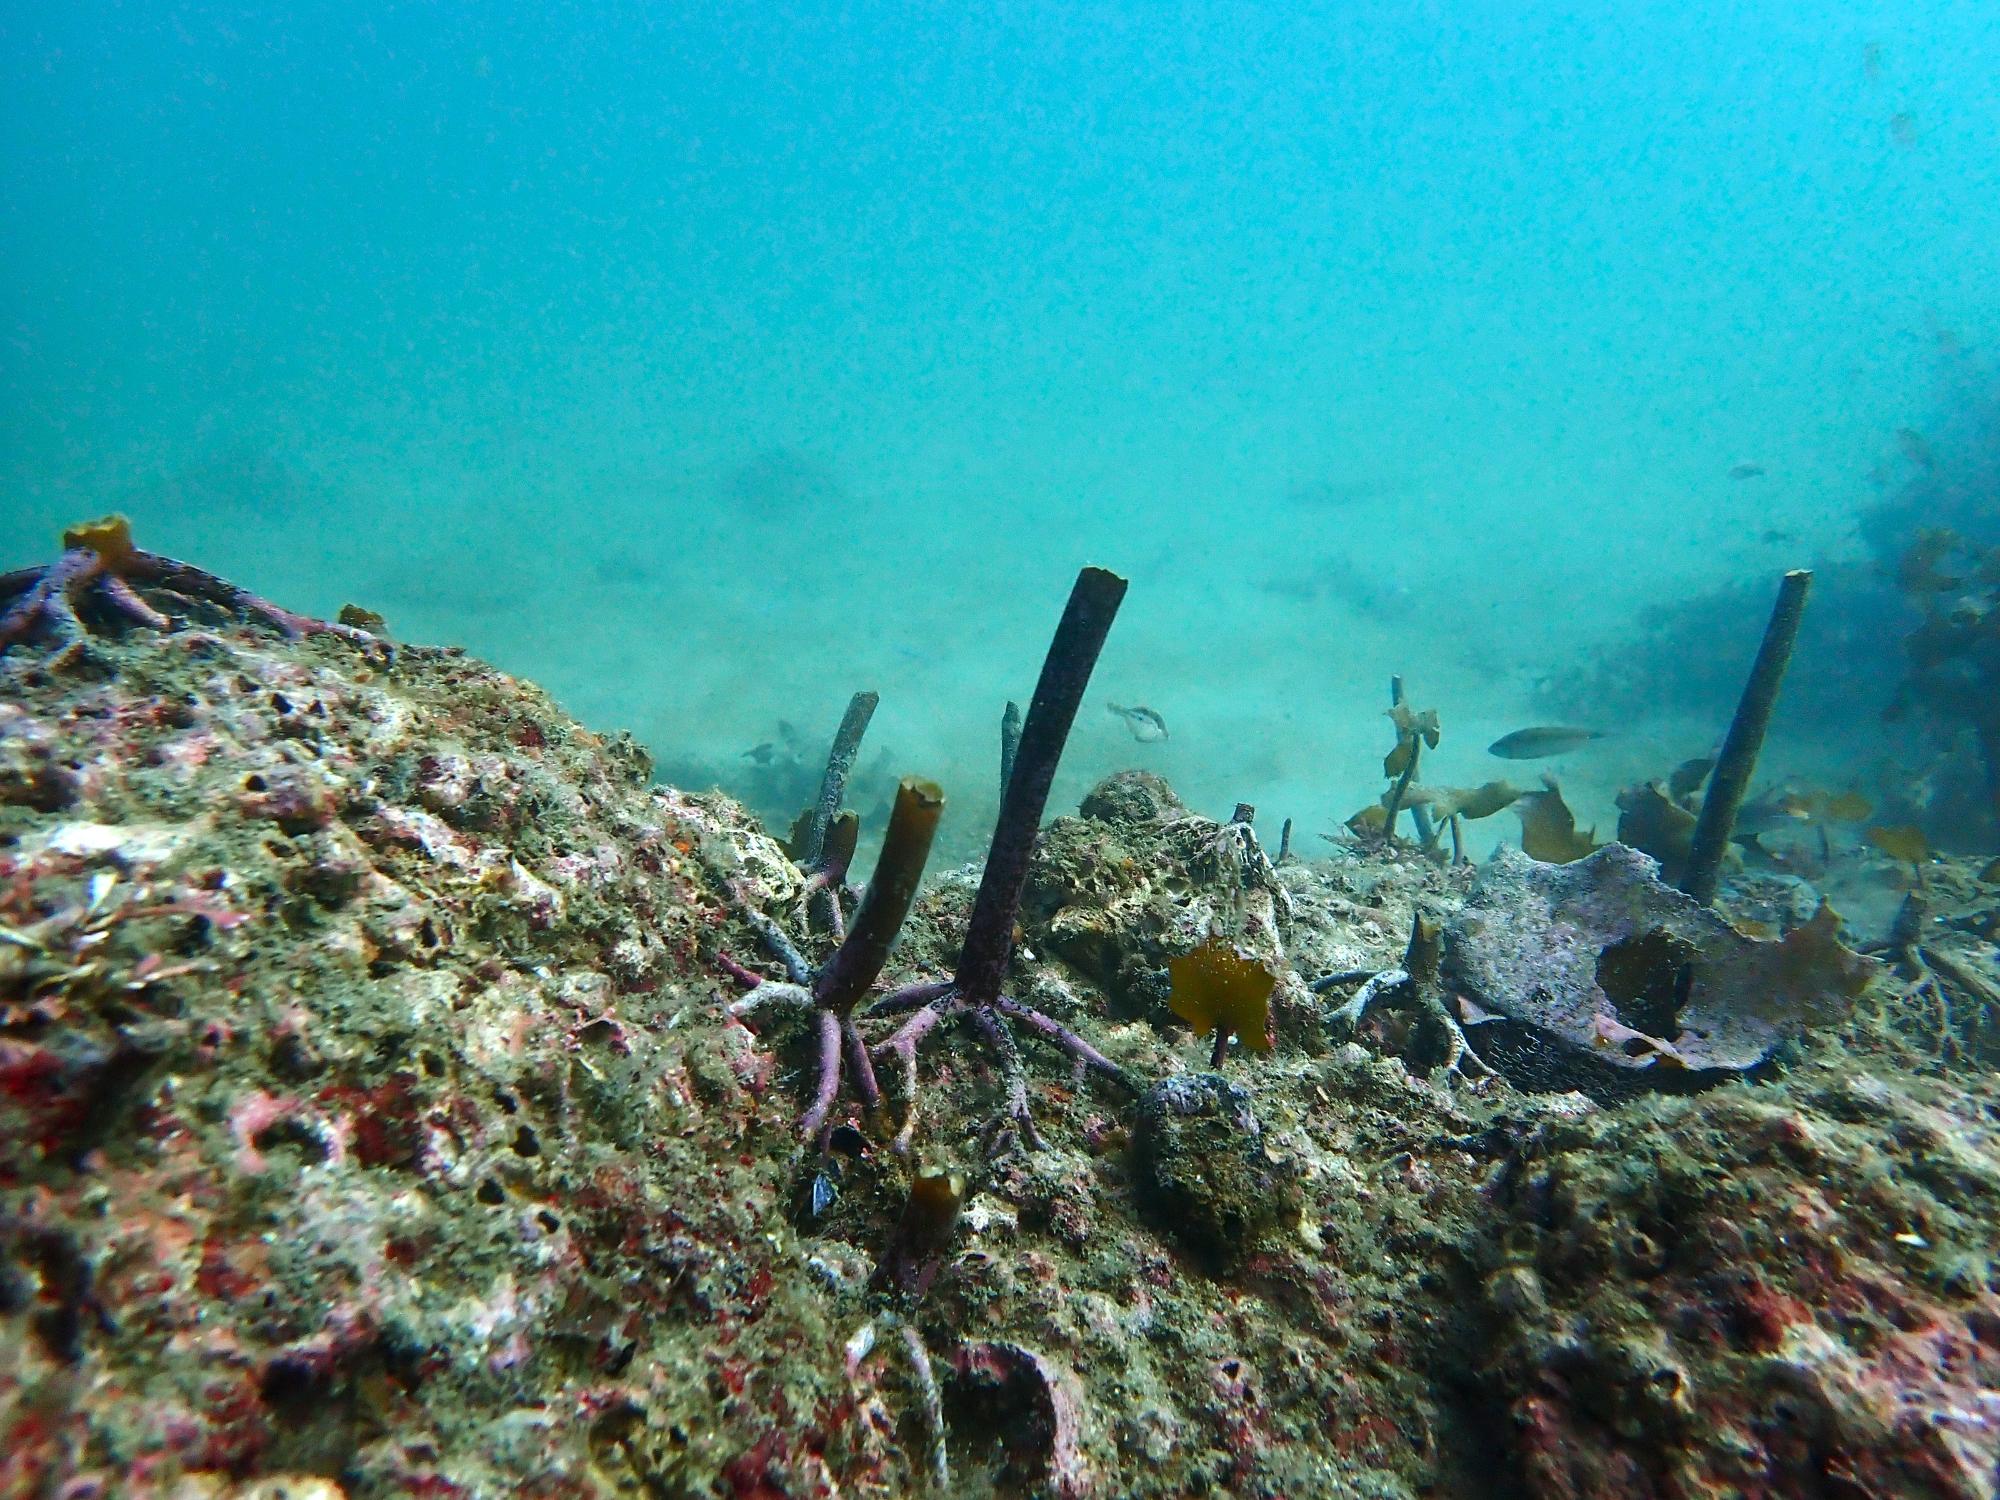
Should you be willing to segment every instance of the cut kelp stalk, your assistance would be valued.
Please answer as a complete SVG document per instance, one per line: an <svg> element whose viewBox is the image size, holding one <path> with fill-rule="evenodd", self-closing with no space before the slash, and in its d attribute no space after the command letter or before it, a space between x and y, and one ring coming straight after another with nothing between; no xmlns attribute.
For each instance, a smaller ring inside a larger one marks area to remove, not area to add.
<svg viewBox="0 0 2000 1500"><path fill-rule="evenodd" d="M852 695L830 750L817 801L813 809L800 859L801 868L819 870L825 859L828 829L839 811L847 779L870 721L879 701L878 693L866 691Z"/></svg>
<svg viewBox="0 0 2000 1500"><path fill-rule="evenodd" d="M1406 796L1416 777L1421 750L1421 738L1413 736L1408 743L1408 755L1401 775L1394 783L1384 802L1385 816L1383 827L1383 838L1385 845L1393 845L1396 819ZM1428 846L1430 825L1427 816L1420 816L1422 809L1413 806L1410 810Z"/></svg>
<svg viewBox="0 0 2000 1500"><path fill-rule="evenodd" d="M1436 832L1427 809L1419 805L1409 808L1423 846L1428 848L1435 842ZM1405 699L1404 681L1399 673L1391 678L1391 697L1392 709L1404 703ZM1393 834L1393 816L1386 827L1388 834ZM1414 756L1410 772L1414 777Z"/></svg>
<svg viewBox="0 0 2000 1500"><path fill-rule="evenodd" d="M815 1004L845 1015L876 981L917 893L944 804L943 793L936 783L907 777L900 784L872 879L844 940L813 983Z"/></svg>
<svg viewBox="0 0 2000 1500"><path fill-rule="evenodd" d="M1001 723L1000 762L1000 790L1003 800L1012 775L1021 737L1021 712L1017 703L1009 699L1005 706Z"/></svg>
<svg viewBox="0 0 2000 1500"><path fill-rule="evenodd" d="M1014 927L1032 855L1056 769L1084 692L1127 587L1127 579L1101 568L1087 567L1080 571L1046 658L1023 725L1013 770L1009 775L981 883L974 902L956 974L958 994L966 1002L989 1005L999 996L1012 946Z"/></svg>
<svg viewBox="0 0 2000 1500"><path fill-rule="evenodd" d="M1778 597L1702 801L1682 889L1704 905L1713 905L1719 885L1722 860L1730 842L1737 813L1749 787L1782 680L1792 654L1813 576L1810 570L1793 570L1784 575Z"/></svg>

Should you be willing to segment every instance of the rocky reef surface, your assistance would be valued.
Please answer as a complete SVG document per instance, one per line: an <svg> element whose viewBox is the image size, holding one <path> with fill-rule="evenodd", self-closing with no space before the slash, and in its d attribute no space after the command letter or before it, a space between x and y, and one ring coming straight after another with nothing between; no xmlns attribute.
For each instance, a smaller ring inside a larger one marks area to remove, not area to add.
<svg viewBox="0 0 2000 1500"><path fill-rule="evenodd" d="M731 964L766 971L758 926L774 923L812 947L809 879L735 803L654 785L642 750L575 725L538 690L451 650L371 651L351 634L293 638L220 603L168 629L127 618L63 646L21 639L0 658L0 1494L31 1496L782 1496L1701 1497L1991 1500L2000 1488L2000 1093L1990 1075L1907 1038L1888 982L1786 1039L1750 1076L1582 1093L1493 1067L1440 1066L1434 1015L1379 984L1364 1008L1310 979L1396 971L1419 913L1463 914L1478 876L1392 848L1273 865L1246 827L1190 813L1156 777L1114 777L1040 838L1012 964L1012 992L1110 1058L1123 1081L1028 1033L1012 1059L963 1023L920 1056L915 1101L883 1082L910 1141L843 1094L822 1137L800 1140L816 1060L811 1012L734 1017ZM1169 963L1220 934L1271 976L1267 1034L1212 1049L1175 1007ZM933 878L890 961L885 987L951 973L978 870ZM992 1129L1024 1077L1033 1132Z"/></svg>

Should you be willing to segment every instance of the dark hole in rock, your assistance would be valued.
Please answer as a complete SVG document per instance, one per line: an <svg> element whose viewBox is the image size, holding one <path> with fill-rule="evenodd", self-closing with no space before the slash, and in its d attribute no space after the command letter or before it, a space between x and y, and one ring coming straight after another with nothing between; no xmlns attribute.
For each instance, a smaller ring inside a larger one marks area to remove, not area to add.
<svg viewBox="0 0 2000 1500"><path fill-rule="evenodd" d="M178 939L173 946L176 953L190 955L206 950L211 944L214 933L213 923L207 916L197 914L189 918L182 928Z"/></svg>
<svg viewBox="0 0 2000 1500"><path fill-rule="evenodd" d="M1618 1019L1627 1026L1655 1037L1671 1039L1680 1032L1678 1016L1687 1000L1692 979L1692 962L1699 954L1692 944L1662 929L1656 928L1607 946L1598 957L1596 981L1610 999Z"/></svg>
<svg viewBox="0 0 2000 1500"><path fill-rule="evenodd" d="M516 1154L525 1157L533 1157L539 1155L540 1149L537 1135L531 1127L524 1124L518 1130L512 1142L512 1148Z"/></svg>
<svg viewBox="0 0 2000 1500"><path fill-rule="evenodd" d="M537 1221L544 1230L552 1234L557 1232L560 1228L560 1220L553 1214L546 1210L541 1210L536 1215Z"/></svg>
<svg viewBox="0 0 2000 1500"><path fill-rule="evenodd" d="M439 941L437 930L430 918L426 917L421 923L418 934L420 942L427 947L436 947Z"/></svg>
<svg viewBox="0 0 2000 1500"><path fill-rule="evenodd" d="M427 1051L421 1054L421 1064L427 1076L435 1077L442 1076L445 1070L445 1065L439 1055L433 1052Z"/></svg>
<svg viewBox="0 0 2000 1500"><path fill-rule="evenodd" d="M268 789L268 783L264 777L259 774L253 773L245 778L244 785L245 790L252 792L262 792Z"/></svg>
<svg viewBox="0 0 2000 1500"><path fill-rule="evenodd" d="M282 715L290 714L293 710L293 704L281 693L273 693L270 700L270 704L273 710Z"/></svg>
<svg viewBox="0 0 2000 1500"><path fill-rule="evenodd" d="M951 1434L954 1480L964 1474L965 1493L984 1493L1008 1497L1024 1497L1046 1493L1047 1458L1054 1436L1044 1394L1029 1380L1015 1379L999 1384L947 1375L943 1391L947 1430Z"/></svg>
<svg viewBox="0 0 2000 1500"><path fill-rule="evenodd" d="M261 1376L260 1395L281 1417L296 1420L306 1415L326 1390L328 1383L325 1372L307 1360L281 1357L271 1361Z"/></svg>
<svg viewBox="0 0 2000 1500"><path fill-rule="evenodd" d="M480 1202L490 1205L497 1205L505 1201L504 1191L499 1184L489 1178L483 1181L478 1188L475 1195Z"/></svg>
<svg viewBox="0 0 2000 1500"><path fill-rule="evenodd" d="M285 1118L274 1122L252 1135L252 1145L260 1152L286 1146L297 1148L310 1162L324 1162L329 1154L327 1144L320 1134L306 1122L293 1118Z"/></svg>

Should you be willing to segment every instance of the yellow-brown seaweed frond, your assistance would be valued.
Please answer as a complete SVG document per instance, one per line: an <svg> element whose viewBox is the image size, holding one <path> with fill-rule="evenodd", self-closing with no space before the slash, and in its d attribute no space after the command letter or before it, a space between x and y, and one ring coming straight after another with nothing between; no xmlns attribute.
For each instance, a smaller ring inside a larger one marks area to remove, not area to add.
<svg viewBox="0 0 2000 1500"><path fill-rule="evenodd" d="M1522 849L1529 857L1544 863L1568 863L1585 857L1601 846L1593 838L1594 828L1579 834L1576 828L1574 815L1565 802L1555 778L1544 775L1545 791L1524 793L1514 804L1522 822Z"/></svg>
<svg viewBox="0 0 2000 1500"><path fill-rule="evenodd" d="M1861 822L1871 815L1873 806L1869 799L1857 791L1850 790L1842 792L1809 791L1787 794L1780 798L1779 804L1783 811L1804 821L1818 821Z"/></svg>
<svg viewBox="0 0 2000 1500"><path fill-rule="evenodd" d="M119 572L130 560L135 550L129 519L121 514L111 514L96 520L77 524L64 531L61 542L65 550L85 549L96 553L113 573Z"/></svg>
<svg viewBox="0 0 2000 1500"><path fill-rule="evenodd" d="M1925 528L1919 532L1898 561L1895 574L1897 584L1904 592L1919 596L1947 592L1961 586L1963 578L1943 572L1942 566L1963 544L1959 534L1947 528Z"/></svg>
<svg viewBox="0 0 2000 1500"><path fill-rule="evenodd" d="M1863 831L1866 842L1892 858L1914 865L1920 865L1929 857L1930 851L1927 839L1920 829L1912 825L1872 826Z"/></svg>
<svg viewBox="0 0 2000 1500"><path fill-rule="evenodd" d="M1219 1030L1235 1036L1246 1048L1263 1053L1272 1049L1268 1033L1271 1000L1277 978L1268 968L1241 955L1228 942L1214 938L1206 944L1168 961L1171 986L1168 1002L1171 1010L1202 1036Z"/></svg>
<svg viewBox="0 0 2000 1500"><path fill-rule="evenodd" d="M1700 756L1683 761L1670 772L1666 780L1666 790L1669 797L1677 802L1685 803L1699 791L1716 763L1714 756Z"/></svg>
<svg viewBox="0 0 2000 1500"><path fill-rule="evenodd" d="M1615 799L1620 812L1617 828L1617 841L1638 849L1659 861L1673 879L1683 869L1691 852L1697 814L1671 797L1662 782L1655 781L1627 788Z"/></svg>
<svg viewBox="0 0 2000 1500"><path fill-rule="evenodd" d="M842 808L828 823L822 860L830 866L835 865L844 870L851 862L858 843L860 827L858 812ZM798 814L781 846L790 858L796 861L806 857L815 809L808 807Z"/></svg>
<svg viewBox="0 0 2000 1500"><path fill-rule="evenodd" d="M1775 941L1755 945L1739 973L1737 1004L1755 1013L1766 1010L1773 1017L1799 1018L1811 1025L1831 1025L1845 1017L1852 1003L1882 971L1881 964L1847 947L1839 938L1841 919L1824 899L1813 918Z"/></svg>
<svg viewBox="0 0 2000 1500"><path fill-rule="evenodd" d="M1427 748L1436 749L1440 741L1441 733L1439 715L1435 709L1419 711L1413 709L1405 702L1399 702L1386 711L1396 728L1399 738L1422 738Z"/></svg>
<svg viewBox="0 0 2000 1500"><path fill-rule="evenodd" d="M1437 710L1416 711L1404 702L1398 702L1386 711L1396 729L1398 743L1384 759L1384 775L1392 779L1399 778L1408 770L1420 739L1427 748L1436 749L1441 739L1440 719Z"/></svg>
<svg viewBox="0 0 2000 1500"><path fill-rule="evenodd" d="M1358 838L1369 841L1380 841L1387 826L1387 815L1385 807L1379 802L1364 807L1344 821L1343 827Z"/></svg>

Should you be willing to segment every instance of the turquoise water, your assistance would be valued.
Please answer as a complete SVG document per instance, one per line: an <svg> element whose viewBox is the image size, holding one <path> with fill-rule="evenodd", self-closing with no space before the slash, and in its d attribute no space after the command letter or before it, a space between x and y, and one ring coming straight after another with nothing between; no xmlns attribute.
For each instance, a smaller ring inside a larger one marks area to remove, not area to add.
<svg viewBox="0 0 2000 1500"><path fill-rule="evenodd" d="M1488 739L1540 717L1538 693L1647 606L1861 555L1856 517L1908 475L1896 429L1926 432L1948 463L1956 414L2000 330L2000 15L1990 3L1682 4L1158 7L1126 4L927 6L12 6L0 28L5 339L0 341L0 565L46 558L63 523L120 508L145 542L317 613L362 601L407 640L457 642L544 683L583 718L641 733L675 774L745 787L781 719L822 744L852 689L882 692L870 756L946 782L969 850L992 803L1000 703L1028 692L1071 572L1094 560L1134 579L1093 695L1158 710L1172 736L1142 745L1112 713L1086 710L1056 798L1123 764L1151 765L1209 813L1245 799L1316 834L1377 793L1389 673L1444 717L1436 780L1484 780ZM1610 790L1715 732L1666 712L1565 766L1584 820L1608 823ZM1826 756L1824 735L1797 735L1777 756Z"/></svg>

